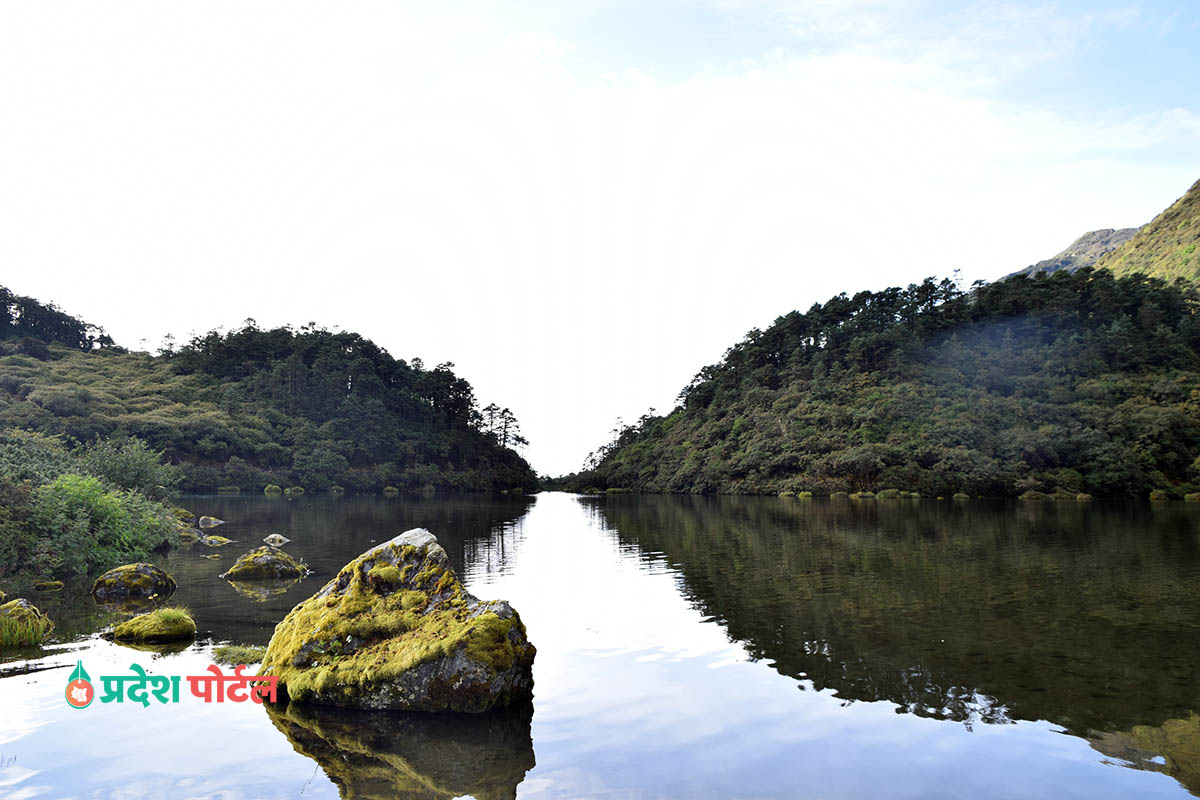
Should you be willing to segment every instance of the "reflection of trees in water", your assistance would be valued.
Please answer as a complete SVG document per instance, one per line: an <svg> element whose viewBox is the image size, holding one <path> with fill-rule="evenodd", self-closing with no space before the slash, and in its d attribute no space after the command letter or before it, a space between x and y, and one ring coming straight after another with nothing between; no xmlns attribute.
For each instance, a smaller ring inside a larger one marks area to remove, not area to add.
<svg viewBox="0 0 1200 800"><path fill-rule="evenodd" d="M887 700L906 712L970 723L1047 719L1082 735L1092 730L1120 730L1186 716L1200 705L1200 637L1195 636L1200 597L1194 590L1200 558L1193 530L1197 512L1180 504L1157 510L1060 503L997 504L920 501L812 501L725 497L617 496L589 502L624 543L635 544L645 553L657 553L681 572L684 590L703 613L716 619L756 658L770 660L781 673L807 680L848 700Z"/></svg>
<svg viewBox="0 0 1200 800"><path fill-rule="evenodd" d="M273 723L289 739L296 751L316 761L338 787L342 798L397 798L446 799L467 795L483 800L510 800L516 797L516 788L535 763L531 735L532 706L525 706L480 714L440 714L364 712L292 703L284 707L266 707Z"/></svg>

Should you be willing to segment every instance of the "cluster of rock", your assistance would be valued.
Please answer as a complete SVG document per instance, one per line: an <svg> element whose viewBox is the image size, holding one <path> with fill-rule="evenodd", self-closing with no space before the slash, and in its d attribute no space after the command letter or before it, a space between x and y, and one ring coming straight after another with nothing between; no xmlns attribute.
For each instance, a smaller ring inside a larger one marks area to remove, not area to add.
<svg viewBox="0 0 1200 800"><path fill-rule="evenodd" d="M261 674L278 676L278 687L291 702L362 709L480 712L530 698L532 694L532 665L536 652L516 611L505 601L481 601L466 591L434 535L423 529L413 529L367 551L348 563L314 595L295 606L277 626L264 655ZM118 566L97 577L90 590L96 601L109 608L135 614L105 635L117 641L138 644L192 641L197 628L187 610L163 606L178 587L174 579L160 567L145 562ZM244 595L260 601L276 595L310 573L307 565L279 549L290 540L274 533L262 545L242 555L222 576ZM38 644L54 624L26 599L0 604L0 623L43 631ZM198 541L214 538L205 531L223 522L212 517L188 518L180 513L181 529L196 525Z"/></svg>

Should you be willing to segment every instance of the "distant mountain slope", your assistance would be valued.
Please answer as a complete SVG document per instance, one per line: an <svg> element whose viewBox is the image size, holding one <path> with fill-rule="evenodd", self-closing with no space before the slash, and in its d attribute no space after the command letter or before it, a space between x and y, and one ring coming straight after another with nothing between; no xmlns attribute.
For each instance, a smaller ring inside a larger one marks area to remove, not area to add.
<svg viewBox="0 0 1200 800"><path fill-rule="evenodd" d="M1120 276L1140 272L1170 281L1179 278L1200 283L1200 180L1185 194L1120 247L1102 256L1096 263L1096 267L1110 270Z"/></svg>
<svg viewBox="0 0 1200 800"><path fill-rule="evenodd" d="M1065 249L1051 258L1043 260L1004 277L1012 277L1016 275L1031 275L1041 273L1052 273L1063 269L1072 272L1078 269L1094 265L1102 256L1116 249L1135 235L1139 229L1133 228L1115 229L1103 229L1087 232Z"/></svg>

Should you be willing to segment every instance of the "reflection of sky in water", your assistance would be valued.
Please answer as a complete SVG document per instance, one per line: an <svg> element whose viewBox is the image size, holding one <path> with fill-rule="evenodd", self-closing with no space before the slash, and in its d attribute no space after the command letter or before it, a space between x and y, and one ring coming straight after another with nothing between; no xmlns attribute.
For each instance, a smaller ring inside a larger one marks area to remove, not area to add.
<svg viewBox="0 0 1200 800"><path fill-rule="evenodd" d="M501 525L495 536L465 543L467 586L481 598L507 598L519 611L539 652L535 665L535 711L532 731L537 764L517 789L521 798L630 797L850 798L855 797L1184 797L1187 793L1168 775L1114 768L1082 739L1061 734L1049 723L965 726L896 712L891 702L848 703L749 660L746 651L682 595L679 575L662 562L620 544L575 498L543 494L523 520ZM76 711L65 704L62 693L77 656L98 685L100 674L125 674L133 661L157 673L200 674L209 663L204 646L161 658L91 639L79 645L59 648L45 660L58 668L0 679L0 797L316 798L338 796L337 788L310 759L298 754L255 704L203 704L183 687L180 704L100 704ZM316 582L303 585L303 597L319 588Z"/></svg>

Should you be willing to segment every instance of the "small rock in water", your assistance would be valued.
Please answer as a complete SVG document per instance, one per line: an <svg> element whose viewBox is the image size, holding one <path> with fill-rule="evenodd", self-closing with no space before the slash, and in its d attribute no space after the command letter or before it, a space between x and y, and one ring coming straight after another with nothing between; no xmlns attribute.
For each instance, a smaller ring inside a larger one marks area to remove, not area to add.
<svg viewBox="0 0 1200 800"><path fill-rule="evenodd" d="M275 548L263 546L242 555L228 571L220 576L228 580L288 579L305 577L309 571L306 565L283 552Z"/></svg>
<svg viewBox="0 0 1200 800"><path fill-rule="evenodd" d="M146 563L135 563L114 568L97 578L91 590L92 595L102 602L109 602L128 598L149 597L156 595L168 596L176 590L177 585L170 575L157 566Z"/></svg>
<svg viewBox="0 0 1200 800"><path fill-rule="evenodd" d="M207 546L218 547L231 543L233 540L217 535L203 536L200 541Z"/></svg>
<svg viewBox="0 0 1200 800"><path fill-rule="evenodd" d="M263 542L272 547L280 547L290 542L291 540L279 534L271 534L263 539Z"/></svg>
<svg viewBox="0 0 1200 800"><path fill-rule="evenodd" d="M200 517L199 522L199 527L205 529L225 524L226 521L211 516L205 515Z"/></svg>

